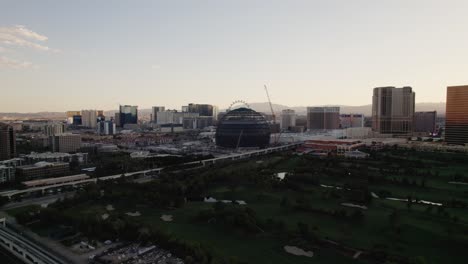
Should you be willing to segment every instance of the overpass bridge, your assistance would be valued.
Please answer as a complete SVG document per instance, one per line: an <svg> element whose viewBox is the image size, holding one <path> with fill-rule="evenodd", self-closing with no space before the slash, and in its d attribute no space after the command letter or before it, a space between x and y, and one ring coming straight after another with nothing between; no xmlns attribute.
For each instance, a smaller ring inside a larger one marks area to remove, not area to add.
<svg viewBox="0 0 468 264"><path fill-rule="evenodd" d="M280 151L284 151L292 149L303 144L301 140L300 142L291 143L291 144L284 145L273 147L257 150L248 151L240 153L236 153L220 157L185 163L182 165L197 165L206 166L206 165L218 163L226 161L244 159L257 156L265 155L276 152Z"/></svg>
<svg viewBox="0 0 468 264"><path fill-rule="evenodd" d="M165 168L155 168L157 169L152 169L134 172L101 177L97 178L81 179L74 181L65 181L61 182L56 180L59 178L53 178L53 184L44 185L44 186L33 187L21 190L13 190L0 192L0 195L10 198L16 195L27 194L25 193L41 192L43 195L47 189L69 186L77 186L91 183L95 183L99 180L100 181L110 180L119 178L123 176L128 177L139 175L147 176L149 174L154 173L159 174ZM303 144L301 140L300 142L257 150L248 151L240 153L235 153L220 157L185 163L181 166L206 166L212 164L235 160L239 160L257 156L265 155L276 152L289 150ZM66 176L65 178L71 176Z"/></svg>
<svg viewBox="0 0 468 264"><path fill-rule="evenodd" d="M35 243L17 233L13 230L7 227L6 226L6 219L2 218L0 221L0 246L14 255L18 258L25 263L30 264L67 264L70 262L61 259L53 254L48 250L43 248Z"/></svg>
<svg viewBox="0 0 468 264"><path fill-rule="evenodd" d="M37 192L41 192L43 195L47 189L63 187L68 186L77 186L92 183L96 183L98 180L101 181L116 179L122 177L131 177L136 175L140 175L146 176L150 173L155 173L159 174L164 168L158 168L156 169L152 169L134 172L120 174L100 177L98 178L92 178L80 180L71 181L65 180L63 182L57 181L58 178L53 178L55 183L41 186L33 187L21 190L13 190L1 192L0 193L1 196L5 196L11 199L12 196L23 194ZM70 176L65 176L64 179Z"/></svg>

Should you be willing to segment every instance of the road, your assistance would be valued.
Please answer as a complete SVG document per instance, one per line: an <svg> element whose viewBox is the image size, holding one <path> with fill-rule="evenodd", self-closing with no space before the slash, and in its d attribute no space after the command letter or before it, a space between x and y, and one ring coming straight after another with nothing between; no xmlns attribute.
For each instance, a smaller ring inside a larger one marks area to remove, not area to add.
<svg viewBox="0 0 468 264"><path fill-rule="evenodd" d="M0 208L1 210L5 210L17 208L35 204L40 205L53 203L59 199L67 197L71 197L75 194L75 190L70 192L66 192L52 195L47 195L35 198L25 199L19 202L12 202L8 203L2 207Z"/></svg>
<svg viewBox="0 0 468 264"><path fill-rule="evenodd" d="M24 249L32 256L34 256L39 259L44 263L59 264L64 264L69 262L56 256L48 250L43 248L37 244L22 236L15 232L14 230L7 227L2 227L0 230L0 235L5 238L12 242L16 247Z"/></svg>
<svg viewBox="0 0 468 264"><path fill-rule="evenodd" d="M23 264L23 262L17 258L17 257L13 255L5 249L1 247L0 248L0 261L1 259L2 263L15 264Z"/></svg>

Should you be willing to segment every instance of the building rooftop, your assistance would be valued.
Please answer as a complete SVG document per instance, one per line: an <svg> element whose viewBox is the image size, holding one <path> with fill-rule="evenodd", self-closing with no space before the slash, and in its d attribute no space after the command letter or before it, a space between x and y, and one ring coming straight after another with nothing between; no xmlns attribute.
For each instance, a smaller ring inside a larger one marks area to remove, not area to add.
<svg viewBox="0 0 468 264"><path fill-rule="evenodd" d="M31 154L25 155L25 157L37 159L46 158L54 158L67 157L72 156L72 155L68 153L54 152L50 152L38 153L32 152ZM76 154L80 154L82 153L78 153Z"/></svg>
<svg viewBox="0 0 468 264"><path fill-rule="evenodd" d="M50 162L43 161L30 165L26 165L17 167L17 168L22 169L27 169L43 167L52 166L68 165L68 163L64 162Z"/></svg>
<svg viewBox="0 0 468 264"><path fill-rule="evenodd" d="M84 174L79 174L77 175L68 176L60 177L56 178L42 179L27 181L22 182L24 185L29 186L44 185L57 183L64 182L75 181L88 179L90 178L88 175Z"/></svg>

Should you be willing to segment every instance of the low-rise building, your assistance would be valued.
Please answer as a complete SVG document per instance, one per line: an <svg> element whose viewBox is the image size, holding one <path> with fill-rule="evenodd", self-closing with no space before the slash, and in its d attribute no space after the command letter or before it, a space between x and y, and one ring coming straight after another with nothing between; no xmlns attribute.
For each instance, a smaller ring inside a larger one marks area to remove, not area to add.
<svg viewBox="0 0 468 264"><path fill-rule="evenodd" d="M289 130L293 133L303 133L305 130L305 126L292 126L294 127L290 127Z"/></svg>
<svg viewBox="0 0 468 264"><path fill-rule="evenodd" d="M197 117L184 117L183 120L183 128L186 129L203 129L207 127L212 126L214 122L213 117L209 116L199 116Z"/></svg>
<svg viewBox="0 0 468 264"><path fill-rule="evenodd" d="M27 181L22 182L22 184L29 188L43 186L58 184L87 180L91 177L85 174L77 174L79 175L75 175L60 177L52 178Z"/></svg>
<svg viewBox="0 0 468 264"><path fill-rule="evenodd" d="M76 152L80 149L81 145L81 135L75 134L62 134L58 135L50 136L49 138L51 150L54 152L62 152L67 153L72 152Z"/></svg>
<svg viewBox="0 0 468 264"><path fill-rule="evenodd" d="M304 142L303 146L299 150L305 152L326 153L331 154L344 155L345 152L357 150L358 148L366 146L363 142L356 140L349 140L345 139L341 140L327 140L317 139L315 140L308 140Z"/></svg>
<svg viewBox="0 0 468 264"><path fill-rule="evenodd" d="M436 131L436 124L437 112L435 111L428 111L424 112L415 112L414 115L414 132L417 133L422 133L419 135L433 135Z"/></svg>
<svg viewBox="0 0 468 264"><path fill-rule="evenodd" d="M348 139L364 139L369 137L373 135L372 130L370 127L351 127L345 129L345 137Z"/></svg>
<svg viewBox="0 0 468 264"><path fill-rule="evenodd" d="M41 161L43 162L38 162L32 165L20 166L16 168L16 174L18 179L25 180L30 180L34 179L47 178L57 176L61 176L65 175L70 172L69 163L61 162L53 162L55 163Z"/></svg>
<svg viewBox="0 0 468 264"><path fill-rule="evenodd" d="M159 132L164 133L171 133L182 132L184 131L183 126L182 124L168 124L164 125L161 125L159 129Z"/></svg>
<svg viewBox="0 0 468 264"><path fill-rule="evenodd" d="M8 166L9 167L13 167L15 168L19 166L24 165L25 161L23 158L14 158L12 159L0 161L0 165Z"/></svg>
<svg viewBox="0 0 468 264"><path fill-rule="evenodd" d="M356 150L352 151L348 151L344 153L344 155L346 158L359 159L364 159L369 157L369 154L367 153Z"/></svg>
<svg viewBox="0 0 468 264"><path fill-rule="evenodd" d="M88 153L77 153L73 154L57 152L50 152L38 153L32 152L31 154L25 155L21 155L21 159L22 158L29 164L38 162L42 161L53 162L70 162L75 161L81 164L86 164L88 159Z"/></svg>
<svg viewBox="0 0 468 264"><path fill-rule="evenodd" d="M13 182L15 179L15 167L11 167L3 165L0 165L0 184L6 183L9 182Z"/></svg>
<svg viewBox="0 0 468 264"><path fill-rule="evenodd" d="M352 114L340 114L340 127L343 128L363 127L364 127L364 115L362 114L356 114L350 113Z"/></svg>

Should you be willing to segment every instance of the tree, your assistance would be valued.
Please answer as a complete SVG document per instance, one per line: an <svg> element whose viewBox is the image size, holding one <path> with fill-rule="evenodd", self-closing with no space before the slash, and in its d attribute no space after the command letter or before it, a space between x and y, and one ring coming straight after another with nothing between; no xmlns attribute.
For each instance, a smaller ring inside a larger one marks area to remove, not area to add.
<svg viewBox="0 0 468 264"><path fill-rule="evenodd" d="M425 258L421 256L416 256L418 257L414 257L409 260L409 263L412 264L426 264L427 262Z"/></svg>
<svg viewBox="0 0 468 264"><path fill-rule="evenodd" d="M407 198L407 209L410 210L413 202L411 195L408 195Z"/></svg>
<svg viewBox="0 0 468 264"><path fill-rule="evenodd" d="M291 206L291 202L288 197L284 196L283 197L281 201L281 204L280 204L282 208L289 209Z"/></svg>
<svg viewBox="0 0 468 264"><path fill-rule="evenodd" d="M425 211L430 214L431 212L432 214L433 206L431 205L429 205L427 206Z"/></svg>
<svg viewBox="0 0 468 264"><path fill-rule="evenodd" d="M307 224L306 223L298 222L297 223L297 227L298 233L304 236L308 236L309 234L309 228Z"/></svg>
<svg viewBox="0 0 468 264"><path fill-rule="evenodd" d="M363 222L364 219L364 215L361 210L357 209L352 213L351 217L353 220L360 223Z"/></svg>
<svg viewBox="0 0 468 264"><path fill-rule="evenodd" d="M73 171L78 170L80 165L80 163L75 159L74 159L70 162L69 167L70 165L70 170Z"/></svg>
<svg viewBox="0 0 468 264"><path fill-rule="evenodd" d="M0 207L1 207L9 202L9 198L4 196L0 196Z"/></svg>
<svg viewBox="0 0 468 264"><path fill-rule="evenodd" d="M424 188L426 187L426 176L423 176L422 180L421 181L421 187Z"/></svg>
<svg viewBox="0 0 468 264"><path fill-rule="evenodd" d="M116 219L113 223L112 221L112 228L116 231L119 236L123 230L126 226L126 222L120 219Z"/></svg>
<svg viewBox="0 0 468 264"><path fill-rule="evenodd" d="M397 226L398 228L399 220L399 216L398 211L394 210L388 217L389 222L391 227L392 227L392 229L396 230Z"/></svg>

